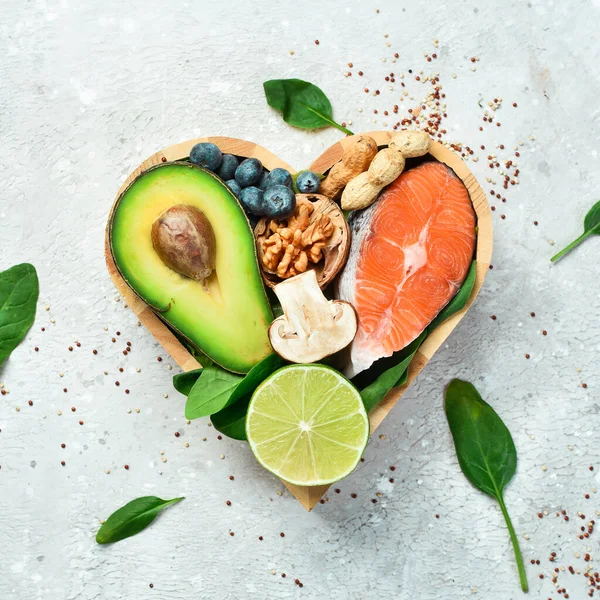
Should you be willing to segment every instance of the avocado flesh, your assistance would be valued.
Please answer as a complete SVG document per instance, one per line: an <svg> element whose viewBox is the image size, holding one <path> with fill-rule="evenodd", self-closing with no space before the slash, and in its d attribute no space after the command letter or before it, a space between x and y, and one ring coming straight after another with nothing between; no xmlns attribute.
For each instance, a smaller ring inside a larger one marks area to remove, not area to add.
<svg viewBox="0 0 600 600"><path fill-rule="evenodd" d="M244 373L272 352L267 331L273 317L263 286L256 255L253 232L240 204L226 185L212 173L190 164L177 162L159 165L144 172L122 193L113 212L110 228L110 244L115 264L128 285L146 302L155 309L162 319L196 346L213 361L231 371ZM188 204L199 208L207 218L214 231L216 242L215 270L206 282L207 289L200 283L177 273L165 265L153 248L151 236L152 224L164 211L176 204Z"/></svg>

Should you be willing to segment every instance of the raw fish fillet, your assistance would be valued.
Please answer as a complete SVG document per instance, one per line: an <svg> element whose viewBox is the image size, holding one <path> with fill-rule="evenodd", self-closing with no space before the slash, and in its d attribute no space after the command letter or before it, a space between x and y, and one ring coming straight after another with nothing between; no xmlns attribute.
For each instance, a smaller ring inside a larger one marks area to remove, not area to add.
<svg viewBox="0 0 600 600"><path fill-rule="evenodd" d="M358 331L350 350L350 363L344 373L350 378L370 367L375 360L389 356L408 345L420 334L457 292L465 279L473 259L476 237L476 217L467 191L461 180L443 163L427 162L404 173L384 191L377 202L368 209L354 213L350 220L353 237L348 261L337 283L337 297L350 302L356 309L359 321Z"/></svg>

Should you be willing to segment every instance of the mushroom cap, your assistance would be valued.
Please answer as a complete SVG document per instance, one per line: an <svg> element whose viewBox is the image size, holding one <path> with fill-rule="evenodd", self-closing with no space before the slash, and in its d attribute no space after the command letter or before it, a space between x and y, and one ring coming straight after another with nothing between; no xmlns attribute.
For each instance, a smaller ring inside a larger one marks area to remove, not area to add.
<svg viewBox="0 0 600 600"><path fill-rule="evenodd" d="M273 349L286 360L296 363L309 363L316 362L343 349L354 339L357 329L357 319L355 311L350 303L340 300L329 301L325 298L318 285L315 272L311 270L278 284L274 290L281 303L284 314L273 321L269 329L269 336Z"/></svg>

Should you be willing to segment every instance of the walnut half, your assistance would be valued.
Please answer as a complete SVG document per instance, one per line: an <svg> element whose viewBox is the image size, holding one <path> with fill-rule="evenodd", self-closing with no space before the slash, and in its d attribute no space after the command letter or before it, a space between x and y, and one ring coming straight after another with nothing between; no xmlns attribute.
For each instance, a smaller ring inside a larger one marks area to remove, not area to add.
<svg viewBox="0 0 600 600"><path fill-rule="evenodd" d="M320 286L324 287L337 273L346 260L350 234L346 221L338 205L327 198L317 194L297 194L296 210L288 219L280 220L261 219L255 230L256 243L260 264L265 281L271 288L281 281L305 272L314 268Z"/></svg>
<svg viewBox="0 0 600 600"><path fill-rule="evenodd" d="M264 267L282 279L286 279L305 272L310 263L316 264L323 259L323 251L329 238L333 233L333 225L330 218L327 214L317 214L311 219L315 210L313 204L307 200L298 201L294 214L286 220L281 221L271 220L268 224L268 231L272 232L270 236L262 241L262 262Z"/></svg>

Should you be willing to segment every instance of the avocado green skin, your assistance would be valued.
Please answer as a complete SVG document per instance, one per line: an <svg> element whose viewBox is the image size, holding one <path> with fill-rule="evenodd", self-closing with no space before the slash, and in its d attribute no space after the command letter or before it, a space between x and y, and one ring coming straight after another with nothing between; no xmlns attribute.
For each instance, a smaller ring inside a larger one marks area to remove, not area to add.
<svg viewBox="0 0 600 600"><path fill-rule="evenodd" d="M214 173L187 162L171 162L157 165L143 172L128 186L115 203L109 224L109 244L116 267L127 284L140 298L150 305L164 322L223 368L240 373L245 373L272 352L268 335L268 328L273 318L261 278L253 233L247 218L236 197ZM169 269L154 250L150 233L153 222L160 214L175 204L190 204L199 208L205 214L214 230L216 241L216 269L208 281L209 292L200 284Z"/></svg>

